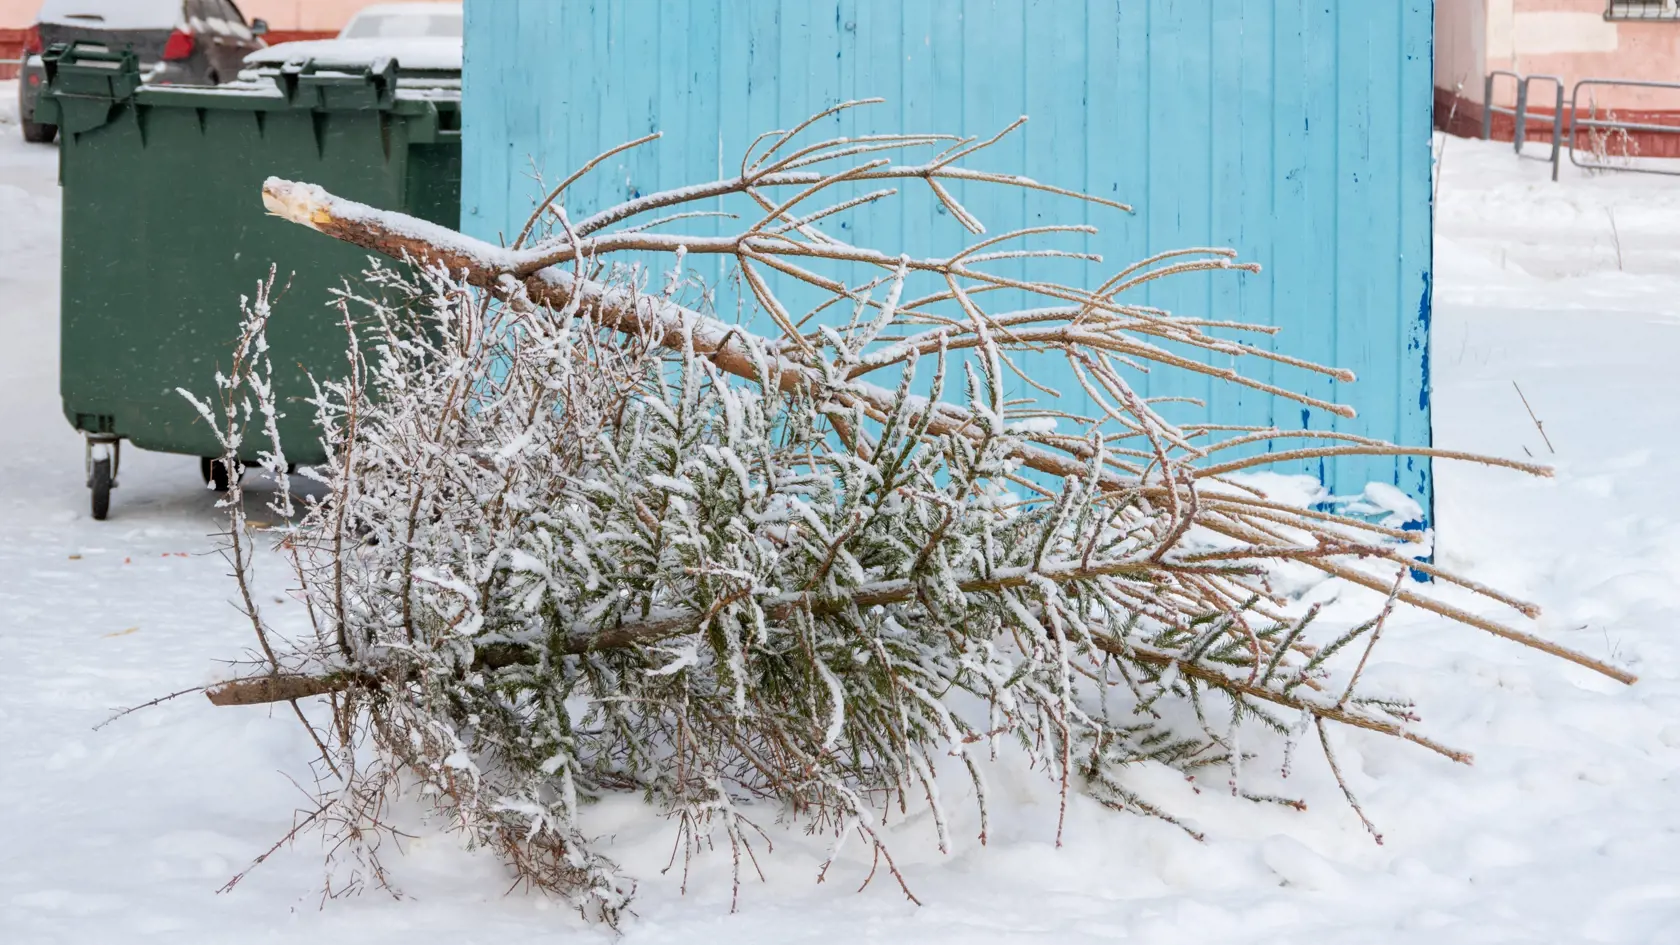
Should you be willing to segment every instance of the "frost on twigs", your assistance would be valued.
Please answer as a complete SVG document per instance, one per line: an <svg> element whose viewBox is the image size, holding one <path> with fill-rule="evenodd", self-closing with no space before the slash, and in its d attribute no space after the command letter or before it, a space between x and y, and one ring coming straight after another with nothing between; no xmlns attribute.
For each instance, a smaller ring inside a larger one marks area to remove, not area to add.
<svg viewBox="0 0 1680 945"><path fill-rule="evenodd" d="M1054 187L954 165L987 144L927 134L803 142L806 125L756 142L735 176L572 219L556 186L509 249L491 246L278 180L265 186L277 205L328 235L410 258L414 269L376 269L339 301L350 341L343 369L320 375L314 404L331 461L317 472L329 493L282 532L314 629L283 646L249 603L266 665L209 691L217 705L327 698L331 721L310 728L320 752L316 825L372 864L391 798L412 792L509 864L516 876L611 922L633 890L579 820L592 799L632 791L672 818L683 875L701 850L722 849L736 879L757 873L770 846L765 821L791 821L833 840L818 879L837 877L860 848L871 877L913 892L888 849L885 820L910 808L929 810L941 849L953 847L951 805L975 804L983 843L990 817L983 771L1003 745L1069 792L1178 823L1178 815L1127 777L1136 764L1205 769L1246 797L1243 757L1265 737L1293 746L1314 728L1338 782L1327 722L1392 735L1468 762L1415 731L1409 702L1366 694L1359 679L1391 609L1403 602L1615 674L1531 635L1438 602L1407 582L1406 534L1365 520L1296 508L1229 476L1267 461L1239 448L1274 440L1271 459L1418 452L1346 435L1171 423L1132 387L1141 369L1194 371L1327 410L1346 411L1181 352L1218 352L1218 364L1272 361L1348 382L1352 375L1238 342L1247 326L1171 315L1131 300L1144 283L1188 272L1242 269L1224 249L1171 252L1123 268L1095 289L1035 279L1037 261L1072 251L1018 247L1091 229L1057 225L987 236L955 186ZM823 228L830 215L892 196L880 182L927 187L976 241L957 256L926 259L840 240ZM1352 630L1324 630L1271 580L1286 562L1375 588L1387 603ZM265 361L243 355L206 415L225 429L230 457L272 428ZM750 321L723 321L689 266L701 255L729 257ZM734 236L671 236L648 229L714 209L722 196L756 209ZM1092 409L1083 416L1022 365L1060 357ZM230 544L242 586L251 561L236 494ZM246 351L269 329L266 293L248 313ZM1533 606L1431 567L1436 575L1527 613ZM1018 309L993 305L999 287L1036 297ZM931 151L923 161L895 165L881 155ZM967 772L961 790L942 783L940 770ZM635 261L670 253L652 272Z"/></svg>

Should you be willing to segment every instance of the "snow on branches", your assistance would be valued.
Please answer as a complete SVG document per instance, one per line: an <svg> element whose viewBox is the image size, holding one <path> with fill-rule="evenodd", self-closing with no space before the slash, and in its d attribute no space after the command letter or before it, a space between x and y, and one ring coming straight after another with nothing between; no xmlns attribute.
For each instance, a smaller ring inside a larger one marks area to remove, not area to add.
<svg viewBox="0 0 1680 945"><path fill-rule="evenodd" d="M281 530L314 624L314 637L283 647L246 597L266 665L209 693L224 706L328 697L332 722L310 728L321 751L320 822L365 845L393 791L414 788L531 882L611 921L634 888L579 827L582 806L608 792L637 791L675 819L684 860L721 838L739 876L769 844L752 819L768 812L865 847L909 896L879 828L890 807L926 806L942 847L950 845L942 758L966 769L985 838L987 792L979 760L1009 741L1060 783L1113 806L1177 820L1128 785L1127 766L1151 761L1186 771L1220 765L1241 794L1241 726L1292 742L1314 726L1340 782L1323 725L1333 722L1403 738L1463 762L1470 758L1416 733L1410 703L1364 694L1358 680L1391 608L1402 601L1631 681L1622 671L1433 599L1404 580L1414 567L1533 615L1533 606L1413 559L1404 531L1278 502L1230 475L1279 460L1358 453L1418 453L1496 463L1544 475L1544 468L1333 434L1170 424L1126 380L1142 367L1195 372L1337 413L1347 410L1178 353L1188 348L1286 364L1349 382L1352 375L1227 339L1251 327L1176 316L1128 301L1141 284L1183 273L1250 268L1215 248L1164 253L1123 268L1096 289L998 275L991 263L1066 253L1007 246L1090 227L1045 226L983 238L950 258L922 258L842 242L818 226L832 214L893 196L892 187L846 197L838 184L920 181L971 234L985 233L948 184L1061 190L1021 178L954 167L992 142L913 134L802 142L801 135L826 114L754 142L736 178L650 195L573 222L564 191L602 155L549 193L510 249L339 199L311 186L270 180L264 198L275 214L416 265L375 269L341 300L350 348L343 376L319 378L314 405L331 461L316 472L328 494ZM249 457L275 411L260 350L270 315L266 288L247 312L247 335L220 405L200 404L224 435L230 462ZM1269 580L1281 562L1298 562L1382 592L1388 604L1363 625L1327 636ZM732 257L744 298L780 331L770 338L717 318L688 263L703 253ZM721 196L750 199L761 215L732 237L652 234L648 227L710 212ZM1023 351L1063 355L1095 413L1078 417L1018 364ZM251 555L237 491L230 499L235 570L244 585ZM775 286L799 283L827 301L798 318ZM1318 442L1230 460L1236 446L1309 436ZM999 287L1033 296L1033 307L1002 311L987 303ZM892 164L880 154L943 148L919 164ZM618 260L668 252L664 272ZM1035 403L1009 397L1016 384L1038 390ZM261 460L284 467L277 442Z"/></svg>

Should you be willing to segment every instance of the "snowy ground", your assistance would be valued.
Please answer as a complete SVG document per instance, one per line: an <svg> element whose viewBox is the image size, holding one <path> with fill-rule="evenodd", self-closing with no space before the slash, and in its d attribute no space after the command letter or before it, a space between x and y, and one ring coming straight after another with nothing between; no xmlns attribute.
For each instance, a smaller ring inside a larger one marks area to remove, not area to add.
<svg viewBox="0 0 1680 945"><path fill-rule="evenodd" d="M1654 177L1581 177L1550 185L1543 165L1515 162L1503 147L1451 141L1440 194L1434 397L1438 445L1555 461L1555 481L1452 465L1439 470L1440 559L1546 606L1539 633L1640 672L1639 685L1622 687L1475 632L1408 613L1370 673L1419 697L1430 735L1477 753L1473 768L1363 733L1339 734L1344 766L1387 842L1373 844L1308 751L1284 788L1308 800L1308 813L1265 809L1169 781L1157 787L1208 834L1200 845L1167 825L1074 804L1067 846L1053 849L1055 793L1034 777L997 772L992 846L979 849L973 823L959 823L954 854L934 853L916 819L897 829L900 864L926 906L911 907L885 882L855 895L863 864L822 886L812 882L821 845L779 830L766 884L746 887L740 915L728 916L727 857L703 859L686 898L661 870L669 850L669 825L627 801L602 805L590 826L643 884L625 942L960 941L1296 942L1675 942L1680 912L1680 510L1668 489L1680 470L1680 371L1680 184ZM320 851L312 841L279 853L228 894L215 889L287 830L309 751L295 722L259 709L214 709L194 695L92 730L112 709L211 680L247 645L210 537L217 520L191 459L127 452L110 522L89 520L80 442L60 417L57 390L57 194L53 148L23 145L8 112L0 111L0 713L0 923L7 943L304 941L513 942L612 939L546 899L505 891L501 868L429 829L392 860L405 900L376 893L320 904ZM1371 595L1325 585L1343 617L1372 603ZM1520 383L1558 452L1550 457L1511 384ZM14 101L11 84L0 82L0 110Z"/></svg>

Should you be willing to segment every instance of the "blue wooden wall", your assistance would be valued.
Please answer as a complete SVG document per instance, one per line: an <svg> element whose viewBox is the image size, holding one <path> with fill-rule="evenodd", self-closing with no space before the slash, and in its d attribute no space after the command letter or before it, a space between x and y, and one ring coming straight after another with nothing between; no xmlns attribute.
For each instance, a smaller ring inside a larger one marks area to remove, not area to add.
<svg viewBox="0 0 1680 945"><path fill-rule="evenodd" d="M786 127L840 100L882 96L888 103L846 113L818 129L833 135L932 130L988 136L1025 113L1029 125L970 165L1006 171L1136 204L1135 216L1040 194L970 185L958 197L996 233L1042 222L1089 222L1103 232L1060 244L1103 254L1104 265L1034 262L1034 272L1093 286L1120 264L1169 248L1228 245L1265 268L1259 275L1191 276L1154 284L1139 299L1177 312L1282 326L1274 348L1357 372L1353 386L1248 358L1231 364L1250 376L1356 407L1351 421L1197 376L1155 374L1137 381L1151 395L1199 396L1222 423L1339 429L1412 445L1428 445L1431 221L1432 6L1430 0L487 0L467 0L463 228L485 239L518 232L538 194L533 169L552 182L608 146L660 129L665 139L604 166L567 200L574 217L635 194L738 173L741 153L759 132ZM899 204L854 212L832 222L875 246L927 255L973 241L920 189L916 191ZM1432 508L1428 462L1355 457L1295 466L1320 476L1338 495L1358 494L1369 481L1391 482ZM1039 363L1050 385L1077 392L1054 363Z"/></svg>

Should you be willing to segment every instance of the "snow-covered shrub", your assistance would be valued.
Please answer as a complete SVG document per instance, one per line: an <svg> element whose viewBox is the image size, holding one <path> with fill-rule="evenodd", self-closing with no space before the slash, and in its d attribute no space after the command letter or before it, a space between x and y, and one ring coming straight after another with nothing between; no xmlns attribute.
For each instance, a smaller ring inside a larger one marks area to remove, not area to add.
<svg viewBox="0 0 1680 945"><path fill-rule="evenodd" d="M1235 446L1312 435L1318 445L1277 448L1270 460L1402 449L1349 436L1168 423L1125 379L1139 368L1200 371L1329 410L1341 409L1169 352L1163 342L1352 377L1219 337L1244 327L1173 316L1126 300L1141 283L1184 272L1239 268L1225 250L1171 252L1125 268L1097 290L996 276L986 263L1056 254L1002 248L1007 241L1090 228L1044 227L988 238L955 257L926 260L839 242L815 226L828 212L804 210L837 182L922 179L972 232L983 230L940 181L1045 188L1030 181L951 166L981 146L923 134L794 144L800 126L744 162L741 177L647 197L573 223L556 188L510 250L341 200L309 186L269 181L269 207L287 218L418 263L414 269L376 269L342 300L350 355L343 377L320 377L315 404L331 462L317 473L328 495L281 529L314 624L314 638L282 643L246 594L264 665L210 692L218 705L328 698L332 722L310 728L320 748L320 807L306 819L364 850L381 834L384 805L404 790L421 795L530 882L611 920L633 890L578 824L581 808L608 792L635 792L672 817L685 858L710 843L728 846L736 876L763 851L756 819L787 819L865 847L910 895L878 828L887 809L930 808L943 847L950 803L988 804L979 759L1012 742L1066 792L1083 790L1109 806L1175 819L1127 785L1129 765L1219 766L1242 794L1240 732L1292 741L1331 721L1398 736L1466 761L1414 732L1409 703L1363 695L1357 680L1390 608L1400 600L1580 660L1532 637L1433 601L1404 582L1414 562L1404 532L1364 520L1291 507L1229 477L1268 458L1224 459ZM251 304L234 369L202 409L236 458L272 423L264 339L271 316L266 287ZM1326 635L1268 579L1281 562L1300 562L1386 593L1389 605L1358 628ZM759 224L726 238L654 235L636 218L725 194L750 196L764 211ZM744 291L783 332L772 340L716 318L688 265L697 253L734 256ZM1036 404L1007 397L1021 352L1062 353L1099 413L1078 418L1045 389ZM763 274L772 269L831 293L833 319L798 324ZM228 544L243 587L252 547L236 490ZM1004 285L1038 296L1038 307L994 312L983 292ZM882 150L950 146L922 165L871 160ZM626 252L669 252L664 273L613 262ZM844 281L810 271L811 260L844 263L865 275ZM951 792L936 776L954 758L973 786ZM891 196L888 190L839 200L841 208ZM281 444L268 444L265 464L284 470ZM527 246L545 216L553 231Z"/></svg>

